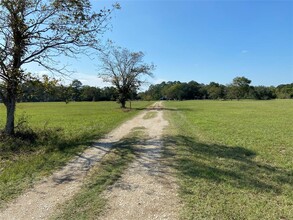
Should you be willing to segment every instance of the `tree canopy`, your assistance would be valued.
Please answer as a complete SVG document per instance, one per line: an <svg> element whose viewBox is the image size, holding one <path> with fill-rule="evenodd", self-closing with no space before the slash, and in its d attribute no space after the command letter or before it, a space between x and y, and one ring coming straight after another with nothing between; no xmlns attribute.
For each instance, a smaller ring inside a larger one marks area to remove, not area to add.
<svg viewBox="0 0 293 220"><path fill-rule="evenodd" d="M153 64L148 64L143 62L144 52L132 52L127 49L123 48L115 47L111 47L108 51L102 54L100 58L102 64L101 65L99 76L106 82L112 83L117 89L119 96L118 100L121 104L121 108L125 108L125 104L127 99L131 98L131 94L139 88L141 84L145 82L144 76L152 76L152 72L155 68Z"/></svg>
<svg viewBox="0 0 293 220"><path fill-rule="evenodd" d="M2 82L0 95L7 109L7 116L5 132L10 135L14 133L14 117L16 102L18 95L20 84L27 79L27 75L24 70L23 65L34 62L51 71L64 73L64 68L57 65L58 57L62 55L73 57L81 53L87 53L89 48L100 50L100 44L99 36L107 30L111 13L114 8L119 8L119 5L114 5L112 9L102 9L97 12L93 11L89 0L22 0L18 1L10 0L0 0L0 78Z"/></svg>
<svg viewBox="0 0 293 220"><path fill-rule="evenodd" d="M155 85L151 85L148 90L144 92L139 94L142 99L151 100L165 99L172 100L181 100L204 99L222 99L220 100L229 99L249 99L266 100L278 98L293 98L293 84L280 85L276 87L272 86L267 87L265 86L250 86L251 80L244 77L235 77L230 84L224 85L214 82L208 84L204 84L193 81L187 82L189 83L176 81L172 82L164 82Z"/></svg>

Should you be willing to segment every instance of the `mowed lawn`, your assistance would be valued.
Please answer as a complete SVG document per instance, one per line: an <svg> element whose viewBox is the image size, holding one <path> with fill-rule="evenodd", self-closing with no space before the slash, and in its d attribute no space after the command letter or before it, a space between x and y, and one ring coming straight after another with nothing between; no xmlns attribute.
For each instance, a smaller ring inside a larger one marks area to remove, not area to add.
<svg viewBox="0 0 293 220"><path fill-rule="evenodd" d="M178 172L180 192L184 204L182 219L279 219L286 220L293 219L293 100L274 100L272 101L176 101L164 102L167 112L166 116L171 121L171 126L166 135L165 142L167 146L166 153L174 167Z"/></svg>
<svg viewBox="0 0 293 220"><path fill-rule="evenodd" d="M63 165L71 158L91 144L93 140L97 139L108 132L152 103L140 101L138 102L132 102L132 111L122 111L117 103L113 102L72 102L68 104L62 103L21 103L17 105L16 120L16 124L23 133L20 138L2 139L0 143L0 207L12 198L18 195L25 189L30 186L37 180L51 173L56 169ZM0 108L0 127L4 128L5 118L5 111L3 103Z"/></svg>

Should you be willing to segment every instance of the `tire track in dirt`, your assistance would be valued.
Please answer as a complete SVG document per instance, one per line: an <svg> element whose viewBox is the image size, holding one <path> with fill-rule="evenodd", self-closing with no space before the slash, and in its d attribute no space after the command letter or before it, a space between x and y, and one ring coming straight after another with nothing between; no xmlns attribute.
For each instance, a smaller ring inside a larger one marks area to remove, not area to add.
<svg viewBox="0 0 293 220"><path fill-rule="evenodd" d="M10 220L11 219L48 219L60 205L72 198L75 193L81 188L85 177L90 168L98 162L111 150L111 146L130 133L133 128L140 127L145 127L145 132L149 136L149 140L145 141L142 145L137 146L138 154L138 158L126 171L120 180L105 192L105 196L109 202L108 208L100 219L177 219L178 210L177 187L168 170L160 161L161 159L162 143L161 139L164 129L168 124L163 117L162 104L159 102L153 105L149 110L124 123L94 144L81 154L77 156L64 167L49 177L40 182L13 201L7 205L5 209L0 210L0 219ZM148 119L143 118L150 111L158 112L155 117Z"/></svg>
<svg viewBox="0 0 293 220"><path fill-rule="evenodd" d="M148 139L136 147L138 157L129 167L118 181L105 192L104 191L104 196L108 201L108 207L100 218L104 220L125 219L129 220L146 219L178 219L179 207L179 200L177 194L178 188L174 178L173 178L169 168L164 165L162 154L162 149L163 145L162 138L164 128L168 126L168 122L163 117L162 104L157 102L150 110L150 113L155 111L152 118L146 119L141 116L137 122L138 127L144 127Z"/></svg>

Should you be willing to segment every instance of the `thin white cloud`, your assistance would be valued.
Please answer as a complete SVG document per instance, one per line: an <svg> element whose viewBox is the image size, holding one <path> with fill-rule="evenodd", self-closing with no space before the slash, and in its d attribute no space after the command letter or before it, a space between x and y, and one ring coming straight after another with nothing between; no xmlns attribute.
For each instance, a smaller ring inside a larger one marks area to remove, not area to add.
<svg viewBox="0 0 293 220"><path fill-rule="evenodd" d="M243 54L248 53L248 50L242 50L241 53Z"/></svg>

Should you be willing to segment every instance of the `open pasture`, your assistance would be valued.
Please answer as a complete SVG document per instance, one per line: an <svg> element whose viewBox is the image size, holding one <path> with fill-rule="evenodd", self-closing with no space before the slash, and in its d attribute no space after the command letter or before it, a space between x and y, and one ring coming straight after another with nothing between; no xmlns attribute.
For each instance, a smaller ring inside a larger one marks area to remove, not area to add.
<svg viewBox="0 0 293 220"><path fill-rule="evenodd" d="M293 100L275 100L273 101L197 101L165 102L167 113L166 118L170 118L171 126L166 135L165 139L166 149L165 153L177 171L181 190L181 196L185 205L182 213L183 219L293 219L293 111Z"/></svg>
<svg viewBox="0 0 293 220"><path fill-rule="evenodd" d="M113 102L73 102L68 104L62 103L21 103L17 105L17 114L16 124L22 132L18 138L2 138L0 145L0 206L10 199L16 196L21 192L43 176L52 173L52 171L65 164L68 160L91 144L94 139L98 139L124 121L132 117L147 106L151 104L150 102L132 102L132 111L122 111L117 103ZM4 128L5 110L1 104L0 113L0 126Z"/></svg>

